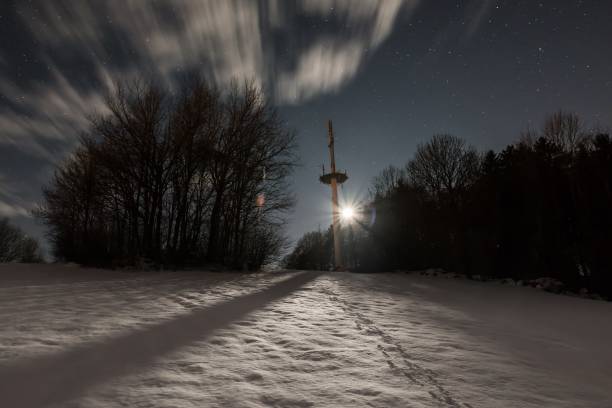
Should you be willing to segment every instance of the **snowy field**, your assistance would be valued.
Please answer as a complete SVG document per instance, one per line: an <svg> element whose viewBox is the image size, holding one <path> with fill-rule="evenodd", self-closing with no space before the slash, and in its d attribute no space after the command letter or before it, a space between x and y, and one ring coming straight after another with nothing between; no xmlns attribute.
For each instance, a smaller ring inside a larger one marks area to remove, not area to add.
<svg viewBox="0 0 612 408"><path fill-rule="evenodd" d="M399 274L364 275L344 273L241 274L223 273L99 273L74 266L0 266L0 407L309 407L612 407L612 303L549 294L529 288Z"/></svg>

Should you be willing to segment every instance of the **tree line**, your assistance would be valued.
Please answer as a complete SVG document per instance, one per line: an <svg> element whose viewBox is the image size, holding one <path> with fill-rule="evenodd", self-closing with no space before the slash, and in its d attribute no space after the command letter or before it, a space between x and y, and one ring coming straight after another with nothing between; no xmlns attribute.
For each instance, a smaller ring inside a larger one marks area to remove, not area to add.
<svg viewBox="0 0 612 408"><path fill-rule="evenodd" d="M481 153L461 139L451 135L438 135L417 147L415 155L403 168L389 167L373 180L369 208L375 210L376 222L371 225L345 227L344 241L351 258L344 261L356 269L372 271L404 269L411 270L438 267L457 272L485 277L523 280L546 276L558 279L571 289L583 288L610 296L612 292L612 142L610 135L603 132L589 131L577 115L558 111L546 120L541 129L525 132L519 140L499 152L490 151ZM288 267L297 268L328 269L333 249L327 231L311 233L298 242L293 252L285 260Z"/></svg>
<svg viewBox="0 0 612 408"><path fill-rule="evenodd" d="M54 255L59 260L107 266L152 264L184 266L214 263L243 268L256 269L277 257L285 244L282 228L285 213L294 205L287 181L296 161L294 135L285 125L257 87L253 83L235 84L222 92L199 78L191 78L178 90L171 90L143 81L119 85L106 99L106 111L92 116L90 129L80 137L79 145L70 157L58 166L51 182L43 191L44 199L36 214L47 225Z"/></svg>
<svg viewBox="0 0 612 408"><path fill-rule="evenodd" d="M8 218L0 218L0 263L14 262L35 263L43 262L43 256L42 251L37 240L27 235L19 228L10 224Z"/></svg>

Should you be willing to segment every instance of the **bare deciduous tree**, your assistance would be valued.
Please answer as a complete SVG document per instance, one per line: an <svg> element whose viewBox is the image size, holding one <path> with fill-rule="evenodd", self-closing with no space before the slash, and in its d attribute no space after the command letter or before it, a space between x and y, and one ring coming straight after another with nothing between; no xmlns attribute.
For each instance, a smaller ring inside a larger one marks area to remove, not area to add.
<svg viewBox="0 0 612 408"><path fill-rule="evenodd" d="M582 142L585 140L585 134L584 127L578 115L571 113L562 111L558 111L547 118L542 129L542 136L554 143L566 152L574 153Z"/></svg>
<svg viewBox="0 0 612 408"><path fill-rule="evenodd" d="M42 256L40 247L37 241L33 238L29 237L20 229L10 224L8 218L2 218L0 221L0 263L7 262L16 262L37 263L42 261Z"/></svg>
<svg viewBox="0 0 612 408"><path fill-rule="evenodd" d="M408 163L406 168L409 181L415 185L423 188L434 197L438 198L443 194L451 195L466 188L476 177L480 160L478 154L474 148L466 145L465 141L451 134L435 135L428 143L419 145L414 158Z"/></svg>
<svg viewBox="0 0 612 408"><path fill-rule="evenodd" d="M406 175L405 170L391 165L382 170L382 172L374 178L372 185L371 194L374 197L385 197L392 193L405 181Z"/></svg>

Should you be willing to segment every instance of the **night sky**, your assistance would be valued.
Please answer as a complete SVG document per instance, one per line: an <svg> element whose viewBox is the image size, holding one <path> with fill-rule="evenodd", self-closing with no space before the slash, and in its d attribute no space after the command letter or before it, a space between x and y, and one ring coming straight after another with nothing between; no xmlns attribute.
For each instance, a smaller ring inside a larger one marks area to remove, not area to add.
<svg viewBox="0 0 612 408"><path fill-rule="evenodd" d="M547 113L562 109L578 113L591 126L605 128L612 124L612 2L607 0L576 1L403 0L219 1L72 0L2 1L0 8L0 216L8 216L34 236L42 237L43 228L29 216L29 210L41 199L41 187L50 180L54 165L74 148L80 132L87 128L87 115L103 108L103 95L115 81L142 75L157 77L171 88L187 74L200 71L206 79L223 87L233 79L250 78L263 87L288 124L298 135L301 162L293 181L298 204L287 228L291 239L329 223L329 189L317 181L324 161L328 167L326 119L332 119L335 127L338 168L347 170L350 177L342 192L347 199L365 198L372 177L389 164L401 166L411 157L417 145L437 133L452 133L481 149L499 149L518 139L521 131L539 127Z"/></svg>

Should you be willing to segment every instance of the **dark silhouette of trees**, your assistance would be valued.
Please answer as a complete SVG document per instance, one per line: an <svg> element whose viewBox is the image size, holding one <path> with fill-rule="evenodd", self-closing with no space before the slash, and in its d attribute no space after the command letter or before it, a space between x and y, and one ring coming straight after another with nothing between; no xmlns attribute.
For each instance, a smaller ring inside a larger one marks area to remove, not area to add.
<svg viewBox="0 0 612 408"><path fill-rule="evenodd" d="M43 261L42 252L37 240L28 236L20 229L10 224L8 218L0 218L0 263L11 262L38 263Z"/></svg>
<svg viewBox="0 0 612 408"><path fill-rule="evenodd" d="M291 253L285 257L283 261L284 267L291 269L320 270L330 270L332 263L333 241L331 229L328 229L326 232L316 231L306 233L297 243L295 247Z"/></svg>
<svg viewBox="0 0 612 408"><path fill-rule="evenodd" d="M107 112L92 119L90 132L82 136L80 145L71 157L58 167L52 182L44 191L45 201L37 213L48 225L56 257L85 264L120 265L138 265L144 261L158 264L189 265L210 262L255 269L277 256L284 245L281 227L284 215L294 203L286 182L295 163L293 134L285 128L277 114L253 84L234 85L224 94L197 78L191 80L177 93L142 82L118 86L116 92L106 99Z"/></svg>
<svg viewBox="0 0 612 408"><path fill-rule="evenodd" d="M405 170L392 166L388 166L387 168L383 169L379 175L374 178L370 192L371 196L374 198L386 197L393 193L396 189L400 187L406 178Z"/></svg>
<svg viewBox="0 0 612 408"><path fill-rule="evenodd" d="M375 271L400 269L413 270L435 267L482 277L528 280L540 277L551 277L560 280L570 289L578 290L582 288L612 297L612 141L608 134L589 133L576 115L559 112L548 118L540 131L531 131L518 142L497 153L492 151L480 154L460 139L447 135L434 136L431 141L419 146L413 159L408 162L405 173L387 169L374 180L372 206L376 208L376 223L357 236L354 264L360 269ZM303 267L304 263L296 262L293 266Z"/></svg>
<svg viewBox="0 0 612 408"><path fill-rule="evenodd" d="M440 200L447 199L454 199L456 195L464 190L473 182L479 166L479 158L475 148L466 145L462 139L448 134L434 135L430 142L418 146L415 156L407 165L407 179L413 185L424 189L432 198Z"/></svg>
<svg viewBox="0 0 612 408"><path fill-rule="evenodd" d="M550 141L555 145L565 152L574 153L585 141L588 137L585 132L583 124L578 115L562 111L558 111L547 118L543 127L542 136Z"/></svg>

